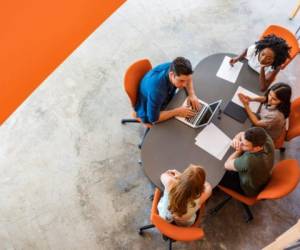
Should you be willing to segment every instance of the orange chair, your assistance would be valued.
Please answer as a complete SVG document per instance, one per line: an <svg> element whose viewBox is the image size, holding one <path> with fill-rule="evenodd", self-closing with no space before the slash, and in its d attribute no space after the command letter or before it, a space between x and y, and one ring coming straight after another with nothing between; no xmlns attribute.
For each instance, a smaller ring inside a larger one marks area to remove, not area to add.
<svg viewBox="0 0 300 250"><path fill-rule="evenodd" d="M152 224L139 228L139 234L142 235L144 230L155 227L162 233L164 239L169 241L169 250L173 249L172 248L172 242L177 241L183 241L187 242L202 239L204 236L204 231L200 228L199 228L201 216L203 215L204 211L204 206L202 205L199 213L195 222L192 226L188 227L183 227L172 224L161 218L158 213L157 206L159 201L161 197L161 191L156 188L152 204L150 220L151 220Z"/></svg>
<svg viewBox="0 0 300 250"><path fill-rule="evenodd" d="M284 39L291 48L290 53L290 58L289 58L281 65L281 69L284 69L292 60L300 51L299 46L297 39L294 34L287 29L283 27L276 25L270 25L263 33L261 37L268 35L273 34Z"/></svg>
<svg viewBox="0 0 300 250"><path fill-rule="evenodd" d="M288 141L289 141L295 137L300 136L300 97L299 97L292 102L291 107L291 111L289 117L289 126L287 131L283 131L285 132L274 142L275 146L276 149L280 149L281 153L285 151L285 148L283 146L285 140Z"/></svg>
<svg viewBox="0 0 300 250"><path fill-rule="evenodd" d="M293 101L291 105L291 112L289 118L289 127L287 133L286 140L289 141L295 137L298 136L300 136L300 97L299 97Z"/></svg>
<svg viewBox="0 0 300 250"><path fill-rule="evenodd" d="M300 169L297 160L293 159L288 159L280 162L275 165L272 174L271 178L269 182L265 188L256 196L252 197L248 197L240 194L228 188L224 187L220 185L218 187L224 192L230 196L209 212L212 214L216 214L231 198L233 198L241 202L245 209L247 215L246 222L252 221L253 217L249 207L255 204L261 200L272 200L281 198L287 195L294 190L297 186L300 179Z"/></svg>
<svg viewBox="0 0 300 250"><path fill-rule="evenodd" d="M138 61L137 61L130 66L127 70L125 74L124 81L124 88L130 100L133 111L137 101L137 96L140 82L145 74L152 69L152 65L148 59L143 59ZM140 118L136 117L136 112L135 114L134 110L132 116L135 118L131 119L122 119L121 122L122 124L129 123L142 123L142 120ZM145 137L152 125L143 123L144 127L146 127L146 129L141 142L138 147L141 148Z"/></svg>

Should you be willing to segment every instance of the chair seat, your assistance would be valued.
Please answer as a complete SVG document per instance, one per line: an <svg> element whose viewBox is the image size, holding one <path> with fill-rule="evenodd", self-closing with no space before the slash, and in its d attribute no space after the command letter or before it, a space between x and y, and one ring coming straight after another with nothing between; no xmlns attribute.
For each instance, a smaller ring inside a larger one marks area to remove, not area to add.
<svg viewBox="0 0 300 250"><path fill-rule="evenodd" d="M228 188L224 187L220 185L217 186L224 192L231 196L235 199L240 201L250 206L254 205L258 200L257 201L257 196L252 197L248 197L240 194Z"/></svg>

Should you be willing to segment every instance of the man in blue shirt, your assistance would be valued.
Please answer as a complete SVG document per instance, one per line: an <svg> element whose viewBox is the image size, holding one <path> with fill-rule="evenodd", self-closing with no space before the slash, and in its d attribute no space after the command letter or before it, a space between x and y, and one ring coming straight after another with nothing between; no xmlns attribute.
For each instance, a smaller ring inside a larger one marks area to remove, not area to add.
<svg viewBox="0 0 300 250"><path fill-rule="evenodd" d="M137 102L135 109L137 117L141 118L144 123L154 123L161 122L176 116L187 117L191 117L195 114L195 110L199 110L200 104L194 91L192 77L193 72L191 63L188 59L181 57L177 57L172 63L165 63L157 66L148 72L143 78L140 83ZM164 110L169 102L172 98L175 92L176 88L186 88L188 95L188 102L192 107L192 109L185 107L180 107L169 110Z"/></svg>

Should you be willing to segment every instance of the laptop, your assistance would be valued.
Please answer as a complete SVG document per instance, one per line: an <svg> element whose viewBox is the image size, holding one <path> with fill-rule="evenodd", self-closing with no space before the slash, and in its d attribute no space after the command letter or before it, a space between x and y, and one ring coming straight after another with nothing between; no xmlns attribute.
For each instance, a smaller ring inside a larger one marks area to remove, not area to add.
<svg viewBox="0 0 300 250"><path fill-rule="evenodd" d="M219 100L209 104L199 99L198 99L201 106L200 110L195 114L195 116L188 118L180 117L176 116L175 118L193 128L199 128L208 124L209 124L219 107L223 100ZM186 99L183 104L182 106L188 106L187 103L187 99Z"/></svg>

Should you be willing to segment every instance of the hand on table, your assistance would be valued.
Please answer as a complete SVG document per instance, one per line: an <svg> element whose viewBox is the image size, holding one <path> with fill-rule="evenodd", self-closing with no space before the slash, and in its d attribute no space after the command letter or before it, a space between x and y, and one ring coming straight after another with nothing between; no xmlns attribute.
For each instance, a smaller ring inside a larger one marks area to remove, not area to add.
<svg viewBox="0 0 300 250"><path fill-rule="evenodd" d="M233 65L240 60L239 59L238 57L233 57L235 58L231 58L229 62L231 66L235 66Z"/></svg>

